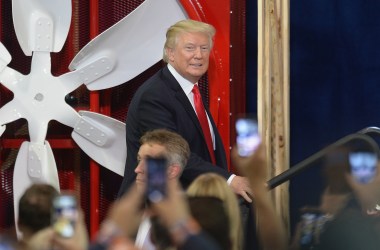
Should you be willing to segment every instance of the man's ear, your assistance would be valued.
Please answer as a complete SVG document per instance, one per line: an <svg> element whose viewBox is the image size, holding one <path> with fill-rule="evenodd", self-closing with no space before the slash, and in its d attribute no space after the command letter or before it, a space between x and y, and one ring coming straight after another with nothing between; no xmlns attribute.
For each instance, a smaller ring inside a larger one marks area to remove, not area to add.
<svg viewBox="0 0 380 250"><path fill-rule="evenodd" d="M173 164L169 166L167 172L168 179L170 179L179 178L179 177L181 173L181 166L180 168L179 164Z"/></svg>
<svg viewBox="0 0 380 250"><path fill-rule="evenodd" d="M174 50L171 48L165 48L166 53L167 57L171 62L174 61Z"/></svg>

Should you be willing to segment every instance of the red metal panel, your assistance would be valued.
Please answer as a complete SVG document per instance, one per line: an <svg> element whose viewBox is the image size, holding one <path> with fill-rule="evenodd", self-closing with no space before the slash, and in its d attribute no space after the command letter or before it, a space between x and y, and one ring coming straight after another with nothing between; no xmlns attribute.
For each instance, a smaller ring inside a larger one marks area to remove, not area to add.
<svg viewBox="0 0 380 250"><path fill-rule="evenodd" d="M49 145L50 143L51 148L64 149L69 149L76 148L78 147L75 142L71 139L48 139ZM25 139L3 139L2 142L2 147L5 148L20 148L23 141L24 143Z"/></svg>
<svg viewBox="0 0 380 250"><path fill-rule="evenodd" d="M94 238L99 229L99 187L100 183L99 172L99 166L94 160L90 160L90 195L90 237ZM90 38L92 39L99 34L99 4L98 0L90 0ZM99 112L100 108L99 107L99 91L90 91L90 110L94 112Z"/></svg>
<svg viewBox="0 0 380 250"><path fill-rule="evenodd" d="M230 0L181 0L181 3L191 19L202 21L212 24L216 28L215 43L210 59L210 64L208 72L208 80L210 97L209 101L210 109L223 140L228 160L230 157L230 87Z"/></svg>

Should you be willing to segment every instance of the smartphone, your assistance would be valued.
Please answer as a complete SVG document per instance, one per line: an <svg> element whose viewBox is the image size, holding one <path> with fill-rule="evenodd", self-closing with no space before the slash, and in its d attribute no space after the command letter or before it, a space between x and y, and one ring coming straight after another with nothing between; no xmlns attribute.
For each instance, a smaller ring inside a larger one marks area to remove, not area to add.
<svg viewBox="0 0 380 250"><path fill-rule="evenodd" d="M377 169L377 154L376 154L372 152L351 152L353 153L349 153L349 161L351 174L354 178L354 179L360 183L364 184L368 183L372 181L376 173Z"/></svg>
<svg viewBox="0 0 380 250"><path fill-rule="evenodd" d="M332 216L327 214L323 214L318 212L306 212L302 214L301 218L300 237L299 242L300 248L301 250L306 249L313 249L315 248L315 244L318 244L320 235L323 231L326 223L327 222L332 219Z"/></svg>
<svg viewBox="0 0 380 250"><path fill-rule="evenodd" d="M54 198L53 202L52 211L52 224L55 231L61 236L65 238L69 238L73 236L75 232L75 227L78 216L77 201L76 197L72 194L60 194Z"/></svg>
<svg viewBox="0 0 380 250"><path fill-rule="evenodd" d="M149 157L146 159L147 165L147 182L146 197L148 201L153 202L158 202L165 198L167 194L167 160L164 158L155 158Z"/></svg>
<svg viewBox="0 0 380 250"><path fill-rule="evenodd" d="M258 125L256 120L251 118L239 118L236 122L236 128L237 138L236 138L238 154L243 157L246 157L250 155L256 150L258 146L261 141L258 131Z"/></svg>
<svg viewBox="0 0 380 250"><path fill-rule="evenodd" d="M314 213L303 213L301 217L301 225L300 230L301 230L299 242L302 250L303 249L308 248L308 247L313 245L314 237L314 232L315 226L318 216L318 214Z"/></svg>

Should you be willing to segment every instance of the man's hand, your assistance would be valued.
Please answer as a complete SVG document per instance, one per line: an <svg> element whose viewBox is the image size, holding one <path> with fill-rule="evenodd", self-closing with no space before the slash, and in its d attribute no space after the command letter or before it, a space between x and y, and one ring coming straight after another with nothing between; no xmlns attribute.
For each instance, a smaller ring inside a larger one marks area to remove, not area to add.
<svg viewBox="0 0 380 250"><path fill-rule="evenodd" d="M257 148L253 154L247 157L242 157L238 155L236 147L232 148L231 157L238 170L242 175L247 177L251 182L252 185L262 185L266 183L268 177L267 168L267 164L266 157L265 148L261 143Z"/></svg>
<svg viewBox="0 0 380 250"><path fill-rule="evenodd" d="M252 201L253 194L248 180L247 178L239 176L235 176L232 180L230 184L230 186L235 193L243 197L247 202L251 203Z"/></svg>
<svg viewBox="0 0 380 250"><path fill-rule="evenodd" d="M78 219L75 226L75 233L73 237L67 238L62 237L56 233L54 234L54 238L53 240L54 244L54 248L52 249L69 250L84 250L88 249L89 242L87 229L86 228L86 224L85 224L83 211L79 211Z"/></svg>

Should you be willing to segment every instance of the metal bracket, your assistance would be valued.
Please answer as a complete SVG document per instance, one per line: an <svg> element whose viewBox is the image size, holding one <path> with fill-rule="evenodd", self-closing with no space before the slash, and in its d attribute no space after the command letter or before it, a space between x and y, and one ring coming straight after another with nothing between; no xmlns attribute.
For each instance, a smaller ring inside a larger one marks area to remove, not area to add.
<svg viewBox="0 0 380 250"><path fill-rule="evenodd" d="M31 178L40 179L42 176L42 163L44 160L43 149L43 145L37 145L33 144L35 145L29 145L28 156L28 165L27 163L28 169L28 173Z"/></svg>
<svg viewBox="0 0 380 250"><path fill-rule="evenodd" d="M52 51L54 34L54 24L52 19L48 17L41 17L36 19L35 24L35 45L33 51L43 51L48 52Z"/></svg>
<svg viewBox="0 0 380 250"><path fill-rule="evenodd" d="M109 73L113 70L115 64L115 60L113 60L108 57L104 56L100 58L87 65L80 69L78 69L80 74L80 79L86 84L96 80Z"/></svg>
<svg viewBox="0 0 380 250"><path fill-rule="evenodd" d="M108 136L107 135L104 131L104 129L100 128L100 125L96 124L94 121L82 116L81 118L76 124L74 128L76 133L77 133L88 140L101 147L105 145L106 144L108 140Z"/></svg>

